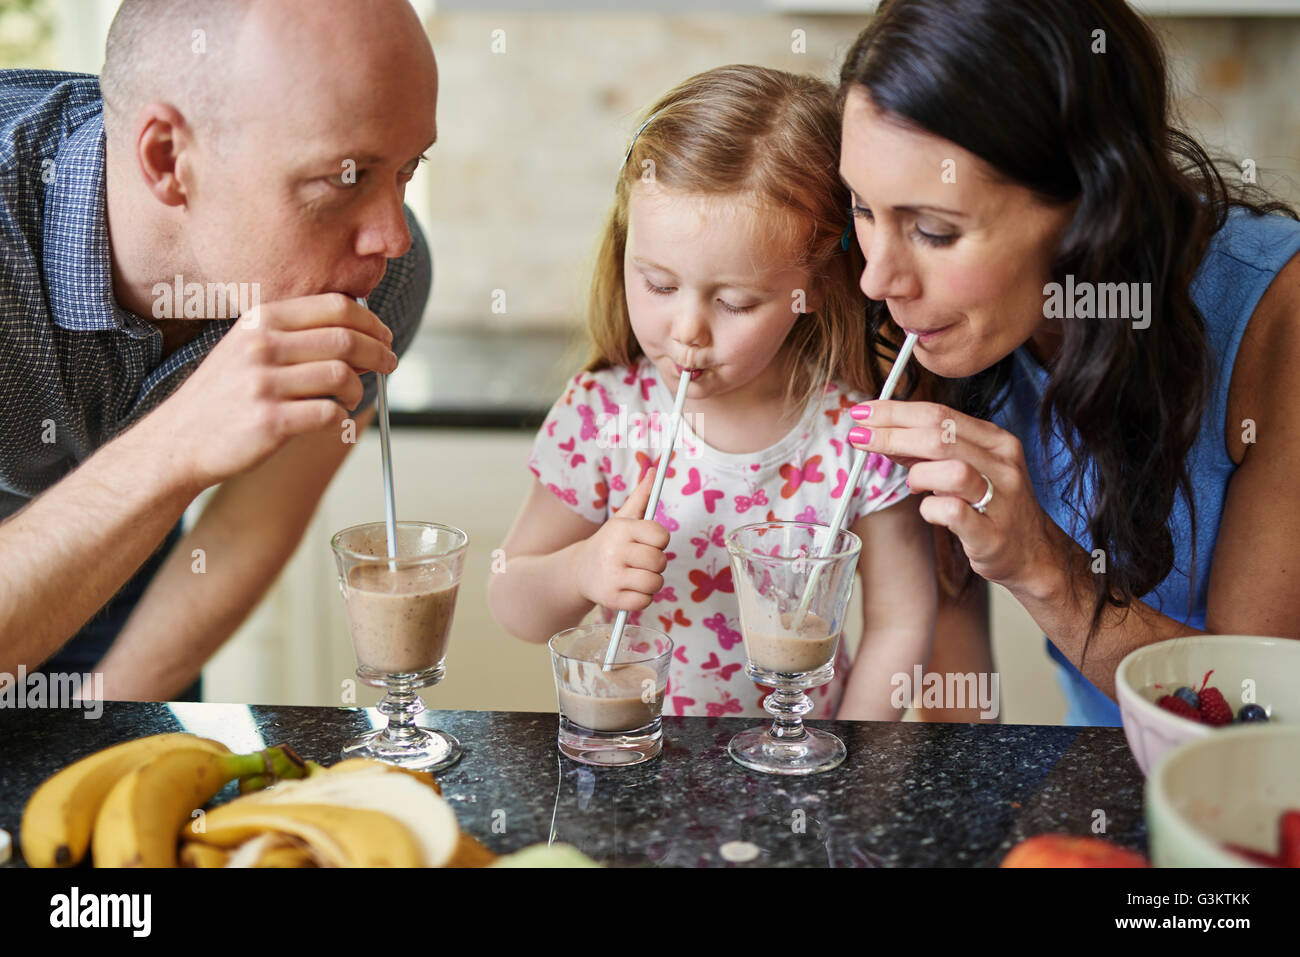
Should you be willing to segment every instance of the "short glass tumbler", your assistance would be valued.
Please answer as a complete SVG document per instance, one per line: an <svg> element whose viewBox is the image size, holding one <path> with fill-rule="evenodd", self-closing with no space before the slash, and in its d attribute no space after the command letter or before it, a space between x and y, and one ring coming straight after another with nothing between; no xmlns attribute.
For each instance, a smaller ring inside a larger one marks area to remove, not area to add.
<svg viewBox="0 0 1300 957"><path fill-rule="evenodd" d="M621 766L641 763L657 756L662 748L661 714L674 643L663 632L644 626L626 626L615 662L608 671L602 666L613 630L612 622L582 625L556 634L549 642L558 701L559 727L557 742L560 752L577 761L597 766Z"/></svg>

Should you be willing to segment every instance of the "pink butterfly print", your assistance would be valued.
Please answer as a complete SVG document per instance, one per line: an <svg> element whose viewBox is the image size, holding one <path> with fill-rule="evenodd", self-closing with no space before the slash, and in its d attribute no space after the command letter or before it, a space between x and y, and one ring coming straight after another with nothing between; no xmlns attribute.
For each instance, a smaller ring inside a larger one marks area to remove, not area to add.
<svg viewBox="0 0 1300 957"><path fill-rule="evenodd" d="M893 462L881 454L877 452L869 454L865 466L869 470L874 467L878 474L883 478L888 478L892 472L893 466Z"/></svg>
<svg viewBox="0 0 1300 957"><path fill-rule="evenodd" d="M703 538L693 537L690 542L696 547L696 559L700 558L711 543L725 549L724 535L725 527L720 525L715 527L711 527L712 531L706 530Z"/></svg>
<svg viewBox="0 0 1300 957"><path fill-rule="evenodd" d="M795 517L795 521L814 523L818 522L817 512L813 506L809 504L801 513Z"/></svg>
<svg viewBox="0 0 1300 957"><path fill-rule="evenodd" d="M604 386L598 383L593 383L597 392L600 395L604 411L609 414L615 416L619 414L619 406L611 400Z"/></svg>
<svg viewBox="0 0 1300 957"><path fill-rule="evenodd" d="M833 499L841 497L844 491L849 476L849 472L843 469L837 469L837 484L832 492L831 497Z"/></svg>
<svg viewBox="0 0 1300 957"><path fill-rule="evenodd" d="M678 716L683 715L685 708L694 705L696 702L694 698L683 696L673 696L672 701L675 712Z"/></svg>
<svg viewBox="0 0 1300 957"><path fill-rule="evenodd" d="M558 424L558 420L553 420L547 424L546 428L548 437L553 437L556 428Z"/></svg>
<svg viewBox="0 0 1300 957"><path fill-rule="evenodd" d="M650 400L651 390L656 380L652 378L642 378L640 382L640 387L643 399L643 400L648 402Z"/></svg>
<svg viewBox="0 0 1300 957"><path fill-rule="evenodd" d="M693 467L688 471L689 481L683 489L683 494L690 495L701 491L706 509L711 515L714 511L717 500L724 497L725 493L720 490L711 490L703 488L699 470Z"/></svg>
<svg viewBox="0 0 1300 957"><path fill-rule="evenodd" d="M562 490L553 483L548 483L547 488L554 494L562 500L572 506L576 506L578 503L577 493L575 489L568 489Z"/></svg>
<svg viewBox="0 0 1300 957"><path fill-rule="evenodd" d="M686 618L682 610L678 608L672 617L660 615L658 620L663 624L665 633L670 632L673 624L680 624L688 628L692 623L691 619Z"/></svg>
<svg viewBox="0 0 1300 957"><path fill-rule="evenodd" d="M717 634L720 644L725 650L729 650L742 640L742 635L737 631L729 627L726 618L721 611L703 620L703 625Z"/></svg>
<svg viewBox="0 0 1300 957"><path fill-rule="evenodd" d="M580 436L584 441L595 438L599 435L599 431L595 423L595 414L593 409L587 405L583 405L578 407L578 412L582 422Z"/></svg>
<svg viewBox="0 0 1300 957"><path fill-rule="evenodd" d="M643 641L634 643L629 646L631 650L637 653L646 653L650 648L649 642Z"/></svg>
<svg viewBox="0 0 1300 957"><path fill-rule="evenodd" d="M563 451L568 452L572 452L575 450L576 442L576 438L572 437L566 442L559 443L559 448Z"/></svg>
<svg viewBox="0 0 1300 957"><path fill-rule="evenodd" d="M739 670L743 666L739 663L733 663L720 669L719 675L723 681L729 680L732 674Z"/></svg>
<svg viewBox="0 0 1300 957"><path fill-rule="evenodd" d="M661 601L676 602L675 587L670 585L655 594L652 598L652 603L657 603Z"/></svg>
<svg viewBox="0 0 1300 957"><path fill-rule="evenodd" d="M673 655L683 663L689 663L686 655L685 648L679 645L675 649Z"/></svg>
<svg viewBox="0 0 1300 957"><path fill-rule="evenodd" d="M844 444L840 439L830 438L830 443L835 450L837 457L842 457L844 453Z"/></svg>
<svg viewBox="0 0 1300 957"><path fill-rule="evenodd" d="M723 680L727 680L742 666L738 663L734 663L720 668L719 674ZM708 670L720 667L720 661L715 653L711 653L708 660L700 666L703 670Z"/></svg>
<svg viewBox="0 0 1300 957"><path fill-rule="evenodd" d="M658 505L654 520L664 527L666 531L673 532L679 530L680 524L669 515L662 500Z"/></svg>
<svg viewBox="0 0 1300 957"><path fill-rule="evenodd" d="M628 385L632 385L636 384L638 372L636 367L631 367L628 372L628 373L622 380L623 384Z"/></svg>
<svg viewBox="0 0 1300 957"><path fill-rule="evenodd" d="M803 482L812 483L821 482L826 477L817 468L823 458L820 454L810 458L801 469L789 464L782 464L779 470L780 476L786 480L781 492L782 498L791 498Z"/></svg>
<svg viewBox="0 0 1300 957"><path fill-rule="evenodd" d="M715 590L724 593L734 593L734 585L731 568L729 565L720 572L714 575L698 569L692 569L689 573L688 578L695 587L691 597L694 602L702 602Z"/></svg>
<svg viewBox="0 0 1300 957"><path fill-rule="evenodd" d="M570 467L575 468L580 464L587 462L585 455L579 454L575 454L570 461Z"/></svg>
<svg viewBox="0 0 1300 957"><path fill-rule="evenodd" d="M620 475L615 475L611 481L611 489L619 491L626 491L626 485L622 476Z"/></svg>
<svg viewBox="0 0 1300 957"><path fill-rule="evenodd" d="M720 703L709 702L706 706L707 712L710 717L720 717L728 713L741 713L743 709L738 699L729 696L724 702Z"/></svg>
<svg viewBox="0 0 1300 957"><path fill-rule="evenodd" d="M707 660L701 666L701 670L708 670L718 668L720 665L720 661L716 653L711 652Z"/></svg>
<svg viewBox="0 0 1300 957"><path fill-rule="evenodd" d="M760 488L753 496L739 495L735 497L736 512L742 514L752 507L766 505L768 501L765 490Z"/></svg>
<svg viewBox="0 0 1300 957"><path fill-rule="evenodd" d="M597 481L594 487L595 492L598 497L592 504L593 509L599 510L604 509L608 502L608 494L609 490L605 482Z"/></svg>

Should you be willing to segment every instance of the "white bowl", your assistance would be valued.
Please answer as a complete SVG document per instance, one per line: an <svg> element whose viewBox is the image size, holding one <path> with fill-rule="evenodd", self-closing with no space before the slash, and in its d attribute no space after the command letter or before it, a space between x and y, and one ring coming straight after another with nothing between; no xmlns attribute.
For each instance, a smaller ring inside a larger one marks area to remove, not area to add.
<svg viewBox="0 0 1300 957"><path fill-rule="evenodd" d="M1249 725L1211 729L1214 733L1182 744L1168 751L1155 766L1145 783L1145 813L1152 864L1159 867L1262 867L1222 846L1225 841L1272 854L1278 853L1278 821L1284 810L1300 808L1300 724L1267 726Z"/></svg>
<svg viewBox="0 0 1300 957"><path fill-rule="evenodd" d="M1213 669L1208 685L1219 688L1235 714L1242 708L1243 681L1254 681L1255 700L1269 715L1269 723L1300 724L1300 640L1274 637L1205 635L1175 638L1138 648L1123 659L1116 670L1116 692L1126 739L1138 765L1147 774L1165 751L1183 742L1225 730L1193 722L1158 707L1155 700L1185 685L1199 691L1205 674Z"/></svg>

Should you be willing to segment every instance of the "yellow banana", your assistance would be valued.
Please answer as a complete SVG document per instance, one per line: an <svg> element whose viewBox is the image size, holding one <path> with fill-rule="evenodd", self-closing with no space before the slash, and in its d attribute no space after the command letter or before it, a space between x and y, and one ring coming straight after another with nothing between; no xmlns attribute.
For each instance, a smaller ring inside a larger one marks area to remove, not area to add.
<svg viewBox="0 0 1300 957"><path fill-rule="evenodd" d="M91 849L96 867L176 867L178 832L191 819L194 811L203 807L232 779L267 772L279 775L303 771L302 761L286 747L280 746L245 755L217 754L209 750L183 749L162 753L132 770L114 785L105 798L95 822Z"/></svg>
<svg viewBox="0 0 1300 957"><path fill-rule="evenodd" d="M190 826L184 826L182 832L186 839L225 848L235 847L268 831L292 835L308 846L315 856L329 866L348 867L420 867L423 862L421 850L407 828L387 814L377 811L321 804L274 803L240 798L207 812L201 832Z"/></svg>
<svg viewBox="0 0 1300 957"><path fill-rule="evenodd" d="M67 867L76 865L83 859L89 846L93 826L104 799L114 785L134 769L162 753L179 749L196 750L216 754L231 754L221 742L184 733L172 733L151 736L119 744L83 758L47 779L32 795L25 808L21 826L21 849L26 862L33 867Z"/></svg>
<svg viewBox="0 0 1300 957"><path fill-rule="evenodd" d="M193 842L184 845L179 854L179 862L181 867L206 868L219 868L225 866L229 855L225 850L207 845Z"/></svg>

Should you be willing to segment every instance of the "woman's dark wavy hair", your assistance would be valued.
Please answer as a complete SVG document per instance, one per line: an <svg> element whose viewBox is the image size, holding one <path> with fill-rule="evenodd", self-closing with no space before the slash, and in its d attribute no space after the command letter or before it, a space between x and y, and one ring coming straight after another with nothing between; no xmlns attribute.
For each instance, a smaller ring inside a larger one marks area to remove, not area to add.
<svg viewBox="0 0 1300 957"><path fill-rule="evenodd" d="M1064 342L1051 364L1038 424L1045 449L1055 420L1072 429L1065 497L1106 557L1106 574L1095 575L1090 640L1096 633L1107 605L1125 609L1164 580L1174 565L1175 549L1168 522L1177 494L1184 494L1193 521L1190 610L1195 590L1195 509L1186 461L1206 408L1212 372L1204 322L1189 289L1212 235L1224 225L1230 206L1296 215L1289 207L1245 186L1228 186L1215 163L1190 136L1170 125L1166 64L1160 44L1148 25L1121 0L886 0L846 56L838 92L841 109L850 90L865 87L874 105L903 122L957 144L1048 203L1079 203L1052 263L1053 281L1151 283L1150 326L1136 331L1128 319L1064 321ZM1013 356L965 379L925 378L932 399L975 417L989 418L1007 397ZM899 348L885 302L867 306L871 350L887 367ZM949 536L947 589L964 592L974 578L956 537ZM901 394L910 395L922 380L913 363ZM1094 501L1082 502L1085 476L1091 478ZM1105 52L1092 52L1101 37Z"/></svg>

